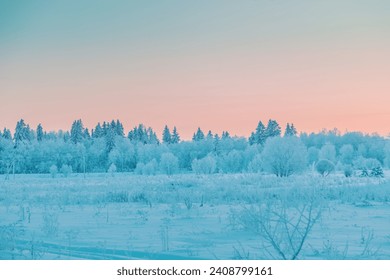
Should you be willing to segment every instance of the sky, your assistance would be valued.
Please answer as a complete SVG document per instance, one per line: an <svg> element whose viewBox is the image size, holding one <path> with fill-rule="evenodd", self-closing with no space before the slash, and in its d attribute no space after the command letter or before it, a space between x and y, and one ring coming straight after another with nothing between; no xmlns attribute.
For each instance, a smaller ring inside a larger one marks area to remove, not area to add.
<svg viewBox="0 0 390 280"><path fill-rule="evenodd" d="M388 135L390 129L390 0L295 0L202 0L190 1L176 0L60 1L39 0L29 1L0 0L0 126L14 129L17 121L22 118L33 128L40 122L46 130L70 129L73 120L81 118L85 126L92 128L100 121L121 119L127 131L140 123L154 128L160 136L165 123L170 127L176 126L183 139L188 139L198 127L218 133L227 130L233 135L248 136L256 127L259 120L276 119L284 129L287 122L294 123L299 132L317 132L323 129L338 128L341 132L358 131Z"/></svg>

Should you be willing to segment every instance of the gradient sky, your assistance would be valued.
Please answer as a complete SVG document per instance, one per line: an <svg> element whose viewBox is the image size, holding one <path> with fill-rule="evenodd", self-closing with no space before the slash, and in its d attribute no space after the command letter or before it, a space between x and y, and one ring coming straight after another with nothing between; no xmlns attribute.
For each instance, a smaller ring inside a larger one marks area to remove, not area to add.
<svg viewBox="0 0 390 280"><path fill-rule="evenodd" d="M220 133L224 129L232 134L248 136L260 120L276 119L284 127L287 122L293 122L299 131L313 132L337 127L341 132L350 131L377 132L386 136L390 131L390 0L294 0L219 0L91 1L12 1L0 0L0 127L14 128L17 121L22 118L34 128L40 121L46 130L69 129L73 120L82 118L86 126L91 128L99 121L119 118L124 123L126 131L139 123L154 127L160 136L164 124L177 127L183 138L189 138L198 127Z"/></svg>

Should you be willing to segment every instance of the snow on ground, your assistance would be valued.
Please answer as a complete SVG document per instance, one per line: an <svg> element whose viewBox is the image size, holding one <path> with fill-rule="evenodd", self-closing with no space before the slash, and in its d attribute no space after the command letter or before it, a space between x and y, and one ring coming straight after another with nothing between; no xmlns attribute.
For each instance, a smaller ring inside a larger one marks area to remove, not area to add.
<svg viewBox="0 0 390 280"><path fill-rule="evenodd" d="M284 178L258 174L218 174L201 176L186 174L170 176L139 176L132 174L90 174L84 179L82 175L75 174L68 178L51 178L47 175L17 175L15 179L6 181L0 177L0 259L257 259L282 258L264 235L264 230L271 229L274 239L287 256L298 247L300 233L305 230L306 206L313 205L313 213L319 213L298 255L297 259L390 259L390 184L386 179L347 177L334 175L323 178L313 174L300 175ZM283 213L285 219L286 223L279 223ZM294 227L299 220L303 223Z"/></svg>

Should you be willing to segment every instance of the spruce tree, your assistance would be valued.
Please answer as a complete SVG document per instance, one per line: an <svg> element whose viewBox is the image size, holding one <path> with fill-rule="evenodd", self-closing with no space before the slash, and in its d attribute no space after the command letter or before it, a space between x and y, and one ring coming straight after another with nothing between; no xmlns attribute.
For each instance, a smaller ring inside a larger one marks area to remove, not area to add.
<svg viewBox="0 0 390 280"><path fill-rule="evenodd" d="M167 125L165 125L162 136L162 139L163 143L168 144L170 144L172 140L172 136L169 129Z"/></svg>
<svg viewBox="0 0 390 280"><path fill-rule="evenodd" d="M15 147L17 147L20 143L30 141L31 139L31 132L29 126L25 124L24 120L22 119L19 121L18 121L16 126L14 135Z"/></svg>
<svg viewBox="0 0 390 280"><path fill-rule="evenodd" d="M265 135L267 138L270 137L276 137L281 135L281 129L279 125L276 120L269 119L267 126L265 130Z"/></svg>
<svg viewBox="0 0 390 280"><path fill-rule="evenodd" d="M12 138L11 131L9 129L5 128L4 128L2 136L3 138L8 140L12 140Z"/></svg>
<svg viewBox="0 0 390 280"><path fill-rule="evenodd" d="M288 136L296 136L297 132L293 124L289 125L291 124L287 123L285 131L285 134L283 135Z"/></svg>
<svg viewBox="0 0 390 280"><path fill-rule="evenodd" d="M75 144L80 143L83 141L84 137L84 130L82 122L80 118L79 120L75 120L72 125L70 133L70 138L71 142Z"/></svg>
<svg viewBox="0 0 390 280"><path fill-rule="evenodd" d="M201 127L198 127L197 132L194 134L193 139L195 141L199 141L203 140L205 136L204 135L203 131L199 128Z"/></svg>
<svg viewBox="0 0 390 280"><path fill-rule="evenodd" d="M172 144L176 144L180 142L180 137L177 131L177 130L176 126L174 126L172 134L171 141Z"/></svg>
<svg viewBox="0 0 390 280"><path fill-rule="evenodd" d="M37 127L37 132L36 130L37 136L37 141L40 142L43 140L44 134L43 129L41 124L39 123Z"/></svg>

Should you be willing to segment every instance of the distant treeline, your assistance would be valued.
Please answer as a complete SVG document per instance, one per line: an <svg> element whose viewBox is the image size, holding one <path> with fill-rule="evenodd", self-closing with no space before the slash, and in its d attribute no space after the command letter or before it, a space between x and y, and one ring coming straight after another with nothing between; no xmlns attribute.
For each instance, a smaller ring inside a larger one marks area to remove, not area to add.
<svg viewBox="0 0 390 280"><path fill-rule="evenodd" d="M328 165L333 165L335 170L363 170L377 167L390 166L390 145L388 140L378 135L369 135L358 132L341 133L336 130L317 133L298 133L294 125L288 123L283 132L277 121L271 120L265 125L260 121L249 138L232 136L225 130L220 136L209 131L205 132L199 127L194 133L191 141L182 141L176 127L170 128L165 126L160 140L154 130L141 124L135 127L126 134L123 125L119 120L99 123L90 131L84 127L82 120L74 121L69 131L46 132L40 123L34 130L21 119L17 124L13 136L7 127L0 134L0 174L41 173L51 173L54 177L58 171L66 175L72 172L82 173L97 172L129 172L134 171L139 174L150 175L161 173L169 174L192 171L200 174L221 173L262 172L274 173L278 176L287 176L313 167L320 161L326 160Z"/></svg>

